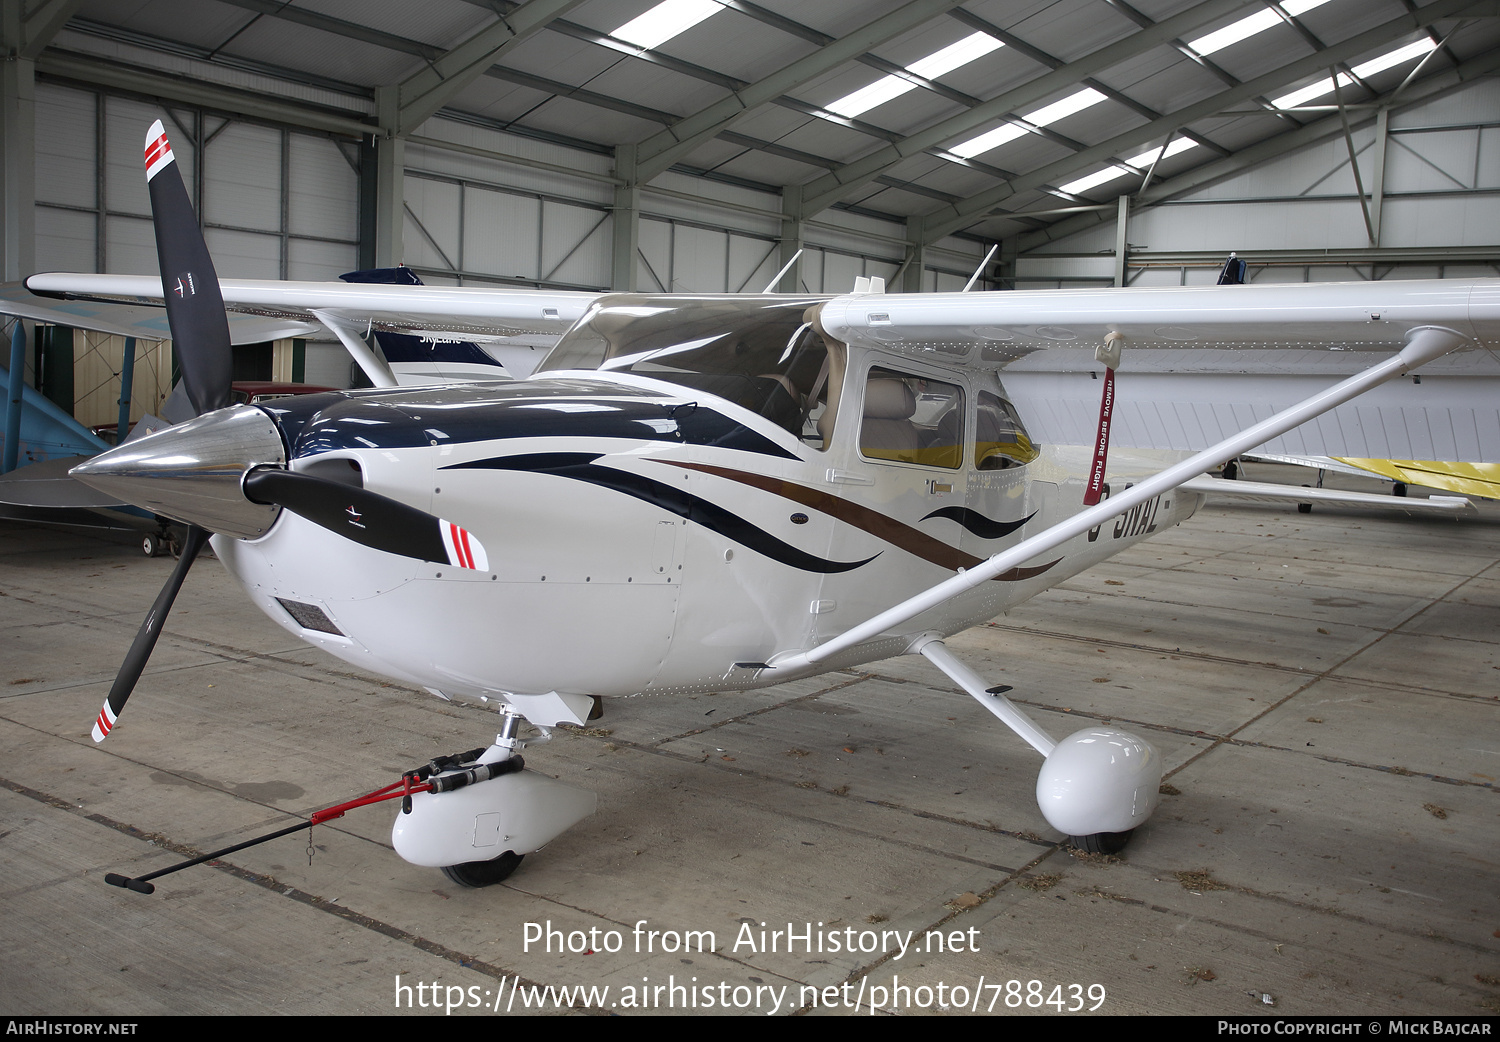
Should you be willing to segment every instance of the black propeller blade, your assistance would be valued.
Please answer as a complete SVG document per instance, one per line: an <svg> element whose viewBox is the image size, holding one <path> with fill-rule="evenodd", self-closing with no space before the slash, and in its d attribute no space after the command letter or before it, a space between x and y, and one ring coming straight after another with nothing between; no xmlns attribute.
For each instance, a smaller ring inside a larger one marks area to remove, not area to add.
<svg viewBox="0 0 1500 1042"><path fill-rule="evenodd" d="M217 276L161 121L152 124L145 140L144 157L167 314L175 353L190 401L199 415L228 406L231 402L232 354L227 319ZM125 659L93 728L93 741L101 743L113 727L140 676L159 637L164 622L192 564L211 533L191 525L178 562L147 615Z"/></svg>
<svg viewBox="0 0 1500 1042"><path fill-rule="evenodd" d="M144 156L166 309L185 388L198 416L231 404L232 352L227 318L217 276L161 121L157 120L147 133Z"/></svg>
<svg viewBox="0 0 1500 1042"><path fill-rule="evenodd" d="M92 737L95 742L102 742L114 725L142 672L157 641L166 618L193 561L206 543L209 533L193 525L188 531L181 554L171 574L144 620L126 656L93 728Z"/></svg>
<svg viewBox="0 0 1500 1042"><path fill-rule="evenodd" d="M488 569L487 555L478 538L456 524L374 492L339 482L273 467L259 467L247 474L242 488L253 501L278 505L328 530L363 545L394 554L472 569Z"/></svg>

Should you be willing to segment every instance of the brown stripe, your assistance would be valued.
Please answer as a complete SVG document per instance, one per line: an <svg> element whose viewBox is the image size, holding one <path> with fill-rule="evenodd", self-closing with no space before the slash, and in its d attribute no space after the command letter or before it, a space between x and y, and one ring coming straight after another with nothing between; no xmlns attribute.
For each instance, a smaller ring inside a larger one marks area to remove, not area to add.
<svg viewBox="0 0 1500 1042"><path fill-rule="evenodd" d="M708 465L675 460L653 459L652 461L715 475L766 491L829 515L930 563L952 571L973 568L984 561L877 511L824 491L767 475ZM1058 563L1059 559L1041 566L1013 569L994 577L996 581L1018 581L1044 573Z"/></svg>

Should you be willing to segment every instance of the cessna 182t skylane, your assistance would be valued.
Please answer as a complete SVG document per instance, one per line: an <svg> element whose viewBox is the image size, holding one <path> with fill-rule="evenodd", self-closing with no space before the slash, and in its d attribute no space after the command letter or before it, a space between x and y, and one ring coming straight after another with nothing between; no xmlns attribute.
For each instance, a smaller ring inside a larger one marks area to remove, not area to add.
<svg viewBox="0 0 1500 1042"><path fill-rule="evenodd" d="M217 555L271 619L337 657L432 691L498 700L503 728L454 792L420 794L393 829L398 852L472 886L494 881L593 808L593 795L519 767L517 724L583 723L596 696L717 691L764 686L901 654L922 654L1045 757L1036 790L1046 820L1093 850L1116 847L1154 811L1162 763L1141 737L1093 726L1057 741L952 655L944 640L1191 516L1202 499L1204 472L1261 443L1324 454L1500 460L1500 280L907 295L796 296L588 294L430 287L224 281L222 294L159 122L145 144L162 278L39 274L27 283L35 291L166 303L195 419L103 454L73 472L87 484L191 525L188 547L137 638L93 733L101 741L117 720L192 558L211 533ZM232 310L321 321L347 344L377 388L230 407L225 302ZM467 339L567 330L537 373L525 380L401 388L360 337L371 329L440 331ZM1100 403L1112 401L1114 369L1120 370L1115 446L1161 451L1104 456ZM1427 363L1423 381L1393 379Z"/></svg>

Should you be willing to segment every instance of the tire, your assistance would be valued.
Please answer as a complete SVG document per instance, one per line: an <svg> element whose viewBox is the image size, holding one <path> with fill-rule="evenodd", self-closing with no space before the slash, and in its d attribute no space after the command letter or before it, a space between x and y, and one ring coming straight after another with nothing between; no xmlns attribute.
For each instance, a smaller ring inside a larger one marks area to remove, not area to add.
<svg viewBox="0 0 1500 1042"><path fill-rule="evenodd" d="M1070 844L1076 849L1087 853L1104 854L1116 854L1123 850L1133 834L1133 830L1120 833L1098 833L1085 836L1077 836L1069 837Z"/></svg>
<svg viewBox="0 0 1500 1042"><path fill-rule="evenodd" d="M479 861L444 867L442 871L449 880L458 885L467 888L480 888L500 883L511 875L523 860L524 855L508 851L489 861Z"/></svg>
<svg viewBox="0 0 1500 1042"><path fill-rule="evenodd" d="M154 534L148 534L143 537L142 544L143 553L149 558L153 558L162 555L161 543L158 537Z"/></svg>

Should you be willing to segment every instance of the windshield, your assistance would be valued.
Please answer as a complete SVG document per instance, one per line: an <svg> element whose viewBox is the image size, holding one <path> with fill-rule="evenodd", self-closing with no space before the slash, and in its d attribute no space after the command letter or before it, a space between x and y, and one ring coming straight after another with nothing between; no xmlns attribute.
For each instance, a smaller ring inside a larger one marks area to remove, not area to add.
<svg viewBox="0 0 1500 1042"><path fill-rule="evenodd" d="M822 301L816 298L771 296L693 297L614 294L599 299L579 323L561 339L538 371L585 368L630 373L662 380L730 400L767 418L792 433L818 440L816 416L829 384L829 351L813 328L808 311Z"/></svg>

